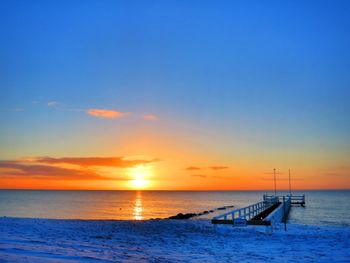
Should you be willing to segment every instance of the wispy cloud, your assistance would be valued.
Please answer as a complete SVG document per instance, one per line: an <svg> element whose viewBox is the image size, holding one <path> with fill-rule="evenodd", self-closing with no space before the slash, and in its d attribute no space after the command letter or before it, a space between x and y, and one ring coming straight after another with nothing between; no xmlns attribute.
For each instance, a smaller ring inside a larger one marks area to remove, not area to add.
<svg viewBox="0 0 350 263"><path fill-rule="evenodd" d="M58 102L54 101L49 101L47 104L48 107L56 107L60 104Z"/></svg>
<svg viewBox="0 0 350 263"><path fill-rule="evenodd" d="M43 157L38 157L33 159L34 161L39 163L54 164L69 164L83 166L83 167L96 166L114 167L125 168L132 167L137 165L146 164L159 161L159 159L145 160L137 159L139 160L127 160L123 157L65 157L61 158Z"/></svg>
<svg viewBox="0 0 350 263"><path fill-rule="evenodd" d="M190 166L185 169L189 171L196 170L200 170L203 168L192 166Z"/></svg>
<svg viewBox="0 0 350 263"><path fill-rule="evenodd" d="M146 114L148 115L144 115L143 118L144 120L151 121L156 121L160 119L155 115L151 114Z"/></svg>
<svg viewBox="0 0 350 263"><path fill-rule="evenodd" d="M80 112L84 112L90 116L97 118L104 119L116 119L127 116L128 115L135 115L130 112L124 112L113 109L99 108L90 108L86 109L78 108L73 108L62 103L53 100L43 104L37 101L33 101L32 103L35 104L44 105L48 107L56 110L65 111ZM141 114L136 116L138 118L142 118L143 120L150 121L158 121L159 119L158 115L152 114Z"/></svg>
<svg viewBox="0 0 350 263"><path fill-rule="evenodd" d="M189 176L196 177L205 179L207 178L222 179L229 179L232 177L228 176L212 175L197 174L193 174Z"/></svg>
<svg viewBox="0 0 350 263"><path fill-rule="evenodd" d="M230 167L226 166L212 166L207 168L210 168L208 169L215 170L220 170L227 169Z"/></svg>
<svg viewBox="0 0 350 263"><path fill-rule="evenodd" d="M222 170L230 168L227 166L216 166L204 167L190 166L185 169L189 171L198 170L205 170L207 169L216 171L218 170Z"/></svg>
<svg viewBox="0 0 350 263"><path fill-rule="evenodd" d="M121 112L113 110L107 109L102 109L93 108L89 109L85 112L89 115L97 118L108 119L113 119L122 117L129 113L123 112Z"/></svg>

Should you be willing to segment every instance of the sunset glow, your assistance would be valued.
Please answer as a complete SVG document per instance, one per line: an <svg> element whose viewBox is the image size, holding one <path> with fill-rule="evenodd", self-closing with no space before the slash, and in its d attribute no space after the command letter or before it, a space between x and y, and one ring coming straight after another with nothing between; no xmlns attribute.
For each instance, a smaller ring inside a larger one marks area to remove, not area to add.
<svg viewBox="0 0 350 263"><path fill-rule="evenodd" d="M142 189L146 189L150 186L150 182L149 178L151 177L152 173L152 168L151 166L137 165L136 167L130 168L129 169L129 173L132 178L130 181L130 183L131 189L142 190Z"/></svg>
<svg viewBox="0 0 350 263"><path fill-rule="evenodd" d="M55 1L47 5L30 1L16 2L8 1L3 7L0 48L5 70L0 82L0 188L49 189L144 190L262 190L274 188L270 173L275 167L278 172L278 188L288 189L287 172L291 168L294 189L350 189L350 143L349 34L344 33L349 21L347 9L335 4L305 3L286 4L282 1L271 4L257 1L253 6L234 1L218 4L212 1L182 3L163 1L152 4L147 1L134 4L127 1L94 1L69 5L64 1Z"/></svg>

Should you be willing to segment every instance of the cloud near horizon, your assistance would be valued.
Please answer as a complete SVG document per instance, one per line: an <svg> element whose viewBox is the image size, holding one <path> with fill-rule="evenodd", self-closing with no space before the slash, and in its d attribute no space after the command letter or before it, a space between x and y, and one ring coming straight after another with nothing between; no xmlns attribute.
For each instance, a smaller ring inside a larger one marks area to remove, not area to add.
<svg viewBox="0 0 350 263"><path fill-rule="evenodd" d="M232 177L228 176L212 175L208 176L210 175L200 174L193 174L189 176L196 177L206 179L212 178L215 179L229 179Z"/></svg>
<svg viewBox="0 0 350 263"><path fill-rule="evenodd" d="M230 167L226 166L212 166L204 168L202 167L190 166L185 169L189 171L199 170L203 170L207 169L214 170L214 171L227 169Z"/></svg>
<svg viewBox="0 0 350 263"><path fill-rule="evenodd" d="M192 166L190 166L185 169L189 171L196 170L200 170L203 168Z"/></svg>
<svg viewBox="0 0 350 263"><path fill-rule="evenodd" d="M215 170L220 170L227 169L230 167L226 166L212 166L207 168L210 168L208 169Z"/></svg>
<svg viewBox="0 0 350 263"><path fill-rule="evenodd" d="M43 178L84 180L129 180L128 176L120 177L102 175L95 169L89 168L98 166L105 167L128 168L135 167L133 166L159 161L158 159L146 160L126 160L122 157L65 157L61 158L41 157L36 157L34 158L30 158L19 160L0 160L0 176L4 177L25 176L36 178L38 177ZM61 165L75 165L78 167L70 168L64 167Z"/></svg>
<svg viewBox="0 0 350 263"><path fill-rule="evenodd" d="M98 166L112 167L125 168L129 168L138 165L146 164L159 161L159 159L143 160L126 160L125 157L64 157L60 158L44 157L37 157L32 160L39 163L54 164L67 164L78 165L83 167Z"/></svg>
<svg viewBox="0 0 350 263"><path fill-rule="evenodd" d="M58 179L90 180L95 179L101 180L105 180L112 179L105 177L101 176L95 172L90 170L72 169L54 166L38 164L33 164L23 163L15 161L0 161L0 176L22 176L47 178Z"/></svg>
<svg viewBox="0 0 350 263"><path fill-rule="evenodd" d="M106 109L102 109L93 108L86 110L86 113L91 116L98 118L107 119L111 119L120 118L128 114L127 112L121 112L113 110Z"/></svg>

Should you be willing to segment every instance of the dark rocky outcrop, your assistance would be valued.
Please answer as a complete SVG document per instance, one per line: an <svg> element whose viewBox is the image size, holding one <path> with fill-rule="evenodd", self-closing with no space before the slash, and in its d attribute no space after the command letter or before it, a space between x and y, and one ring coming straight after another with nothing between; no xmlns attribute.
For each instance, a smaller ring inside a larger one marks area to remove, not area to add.
<svg viewBox="0 0 350 263"><path fill-rule="evenodd" d="M213 210L209 210L209 211L206 210L200 213L184 213L186 214L180 213L174 216L171 216L165 219L181 219L179 220L188 219L196 216L200 216L206 214L212 213L216 211L217 210L225 210L226 208L230 208L234 207L233 205L231 206L226 206L217 208Z"/></svg>

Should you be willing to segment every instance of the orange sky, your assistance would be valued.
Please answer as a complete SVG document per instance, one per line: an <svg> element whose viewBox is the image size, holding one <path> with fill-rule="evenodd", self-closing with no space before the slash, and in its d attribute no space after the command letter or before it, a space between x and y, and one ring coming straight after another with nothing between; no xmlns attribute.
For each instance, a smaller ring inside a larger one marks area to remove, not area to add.
<svg viewBox="0 0 350 263"><path fill-rule="evenodd" d="M272 170L277 168L278 188L288 188L287 173L291 169L294 189L350 189L350 183L350 65L349 14L342 1L289 3L284 1L255 1L254 6L245 1L223 1L219 4L214 1L150 1L91 1L87 4L74 1L21 1L21 8L15 0L6 3L0 25L0 90L0 188L67 189L153 189L223 190L273 189Z"/></svg>
<svg viewBox="0 0 350 263"><path fill-rule="evenodd" d="M349 167L331 167L317 162L322 156L298 154L294 155L281 153L273 157L259 156L259 152L250 151L250 157L244 154L228 156L211 151L206 151L204 146L197 148L195 143L189 144L185 138L181 140L157 135L156 139L144 135L136 137L127 146L127 141L119 144L119 150L126 154L120 157L111 156L89 157L40 157L34 156L0 161L0 187L6 189L90 189L123 190L134 189L157 190L262 190L273 189L273 161L278 160L277 175L277 189L288 189L288 172L289 164L292 163L292 189L345 189L350 188L349 181L347 177ZM130 154L138 151L143 154L135 155ZM147 155L147 148L151 154Z"/></svg>

